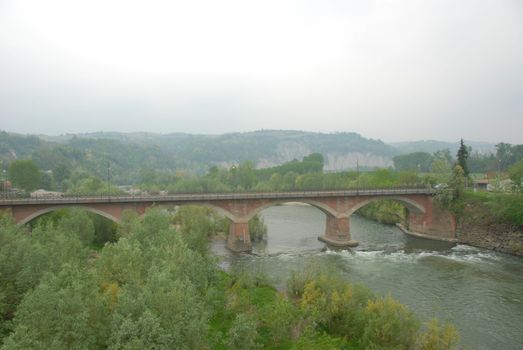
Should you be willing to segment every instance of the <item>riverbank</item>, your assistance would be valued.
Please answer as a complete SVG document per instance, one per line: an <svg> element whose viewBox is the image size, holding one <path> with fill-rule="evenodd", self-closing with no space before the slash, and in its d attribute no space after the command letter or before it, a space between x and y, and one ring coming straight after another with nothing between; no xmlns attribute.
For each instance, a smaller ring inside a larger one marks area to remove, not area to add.
<svg viewBox="0 0 523 350"><path fill-rule="evenodd" d="M501 252L523 257L523 232L511 229L510 227L502 227L505 225L495 225L487 227L478 227L475 224L471 225L463 224L458 232L458 242L460 243Z"/></svg>
<svg viewBox="0 0 523 350"><path fill-rule="evenodd" d="M480 193L467 193L462 200L457 216L456 240L450 239L449 241L510 254L523 257L523 230L519 224L520 220L523 220L523 200L519 201L520 195ZM391 201L382 200L371 203L361 209L356 213L366 218L383 224L398 225L404 233L424 238L432 239L434 238L408 231L403 224L405 220L405 209L401 204Z"/></svg>
<svg viewBox="0 0 523 350"><path fill-rule="evenodd" d="M482 194L468 194L465 198L463 206L457 221L457 236L460 243L519 256L523 256L523 229L512 220L507 219L506 211L513 211L512 215L517 217L517 208L506 208L507 198L493 196L489 196Z"/></svg>

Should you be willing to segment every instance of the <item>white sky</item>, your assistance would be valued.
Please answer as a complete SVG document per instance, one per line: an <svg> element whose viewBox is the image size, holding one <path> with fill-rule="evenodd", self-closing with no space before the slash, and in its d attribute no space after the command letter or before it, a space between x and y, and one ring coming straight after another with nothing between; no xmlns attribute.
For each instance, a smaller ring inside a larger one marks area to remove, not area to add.
<svg viewBox="0 0 523 350"><path fill-rule="evenodd" d="M293 129L328 132L353 131L369 137L392 141L424 139L455 141L460 138L497 142L523 143L523 0L267 0L259 1L237 0L150 1L112 0L0 0L0 129L24 133L60 134L70 132L111 131L132 131L214 133L263 129Z"/></svg>

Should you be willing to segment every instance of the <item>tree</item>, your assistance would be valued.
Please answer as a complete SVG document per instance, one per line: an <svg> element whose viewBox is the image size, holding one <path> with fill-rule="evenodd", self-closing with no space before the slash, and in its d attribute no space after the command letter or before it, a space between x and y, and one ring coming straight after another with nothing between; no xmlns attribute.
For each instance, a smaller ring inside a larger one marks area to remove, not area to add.
<svg viewBox="0 0 523 350"><path fill-rule="evenodd" d="M67 164L63 162L60 162L52 171L56 186L61 190L64 190L63 186L65 181L69 179L71 175L71 171Z"/></svg>
<svg viewBox="0 0 523 350"><path fill-rule="evenodd" d="M425 172L430 170L430 166L432 161L432 155L428 153L424 152L416 152L408 154L393 157L394 166L396 170L403 171L412 171Z"/></svg>
<svg viewBox="0 0 523 350"><path fill-rule="evenodd" d="M522 159L511 167L510 166L509 172L510 178L512 181L514 190L519 191L519 192L523 191L523 159Z"/></svg>
<svg viewBox="0 0 523 350"><path fill-rule="evenodd" d="M498 163L498 170L504 170L508 168L512 162L512 148L511 144L503 143L504 142L497 144L496 145L496 156Z"/></svg>
<svg viewBox="0 0 523 350"><path fill-rule="evenodd" d="M435 196L436 202L439 206L443 208L448 209L456 215L458 215L461 209L460 207L460 203L462 204L461 198L463 197L464 187L465 181L464 172L460 165L456 164L454 167L452 175L449 180L448 187L439 189Z"/></svg>
<svg viewBox="0 0 523 350"><path fill-rule="evenodd" d="M250 161L245 161L240 164L237 168L235 180L237 180L235 184L237 188L241 188L245 190L250 190L256 183L256 177L255 168L254 164Z"/></svg>
<svg viewBox="0 0 523 350"><path fill-rule="evenodd" d="M457 161L464 173L465 177L469 177L469 172L467 164L467 160L469 156L469 152L467 148L464 143L463 139L461 139L460 143L460 147L457 153Z"/></svg>
<svg viewBox="0 0 523 350"><path fill-rule="evenodd" d="M427 323L427 331L419 336L417 342L417 348L421 350L444 350L455 349L459 340L459 336L458 332L454 326L448 323L442 325L437 319L433 319Z"/></svg>
<svg viewBox="0 0 523 350"><path fill-rule="evenodd" d="M258 336L257 327L258 321L254 315L245 313L241 313L236 316L228 333L229 338L228 343L229 349L234 350L245 350L256 349L260 348L260 344L256 342L259 335Z"/></svg>
<svg viewBox="0 0 523 350"><path fill-rule="evenodd" d="M39 187L48 190L52 190L56 187L55 186L54 180L52 176L49 172L41 172L41 177Z"/></svg>
<svg viewBox="0 0 523 350"><path fill-rule="evenodd" d="M59 273L46 275L43 280L35 289L28 292L18 308L13 322L15 331L5 341L5 349L35 348L40 349L50 348L61 349L99 348L92 320L93 312L101 303L97 302L96 286L92 278L82 269L74 265L65 264ZM110 325L106 324L105 329Z"/></svg>
<svg viewBox="0 0 523 350"><path fill-rule="evenodd" d="M444 150L438 151L433 154L433 160L431 166L431 172L444 175L449 175L452 171L452 158L448 149Z"/></svg>
<svg viewBox="0 0 523 350"><path fill-rule="evenodd" d="M21 188L27 191L32 191L36 189L39 185L41 180L41 175L38 167L33 161L29 159L23 160L18 160L11 163L8 170L8 176L14 186Z"/></svg>
<svg viewBox="0 0 523 350"><path fill-rule="evenodd" d="M389 296L370 301L365 308L366 325L363 332L361 345L366 349L380 349L384 348L391 349L410 349L413 347L419 327L419 322L408 308Z"/></svg>
<svg viewBox="0 0 523 350"><path fill-rule="evenodd" d="M95 229L94 225L92 221L84 210L80 209L71 209L64 218L63 217L58 226L65 234L76 235L81 242L87 245L91 244L93 241L95 233Z"/></svg>

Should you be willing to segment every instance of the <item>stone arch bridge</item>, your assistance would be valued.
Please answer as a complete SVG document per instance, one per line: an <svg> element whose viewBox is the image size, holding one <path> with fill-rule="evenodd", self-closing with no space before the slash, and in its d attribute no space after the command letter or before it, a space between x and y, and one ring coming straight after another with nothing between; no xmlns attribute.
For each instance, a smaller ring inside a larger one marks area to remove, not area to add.
<svg viewBox="0 0 523 350"><path fill-rule="evenodd" d="M96 213L116 222L120 222L123 211L130 210L142 215L150 207L161 205L199 205L213 208L231 220L227 244L230 249L237 252L247 251L251 249L248 221L262 210L272 206L288 202L298 202L312 205L326 214L326 231L319 239L331 245L342 247L357 246L357 242L351 239L350 228L350 217L356 210L377 199L391 199L402 203L408 210L406 228L411 232L430 238L444 240L452 240L455 236L455 221L450 213L435 206L433 200L434 190L419 188L399 188L397 189L383 189L285 192L245 193L216 193L182 194L155 196L99 196L44 198L0 198L0 209L10 213L18 225L22 225L41 215L61 208L80 207L88 211Z"/></svg>

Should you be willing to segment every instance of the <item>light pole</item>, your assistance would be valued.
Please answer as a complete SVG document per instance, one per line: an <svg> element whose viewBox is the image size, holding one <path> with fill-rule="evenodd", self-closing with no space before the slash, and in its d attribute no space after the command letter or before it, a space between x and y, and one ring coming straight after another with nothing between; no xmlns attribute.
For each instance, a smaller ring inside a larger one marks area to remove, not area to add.
<svg viewBox="0 0 523 350"><path fill-rule="evenodd" d="M2 169L2 178L1 183L2 191L5 193L7 193L7 187L6 189L7 183L7 179L6 170L4 169Z"/></svg>
<svg viewBox="0 0 523 350"><path fill-rule="evenodd" d="M107 193L109 199L111 195L110 192L110 174L111 166L110 168L110 163L108 160L107 167L107 184L108 182Z"/></svg>
<svg viewBox="0 0 523 350"><path fill-rule="evenodd" d="M359 166L359 159L357 159L356 169L357 171L357 193L359 194L360 179Z"/></svg>

